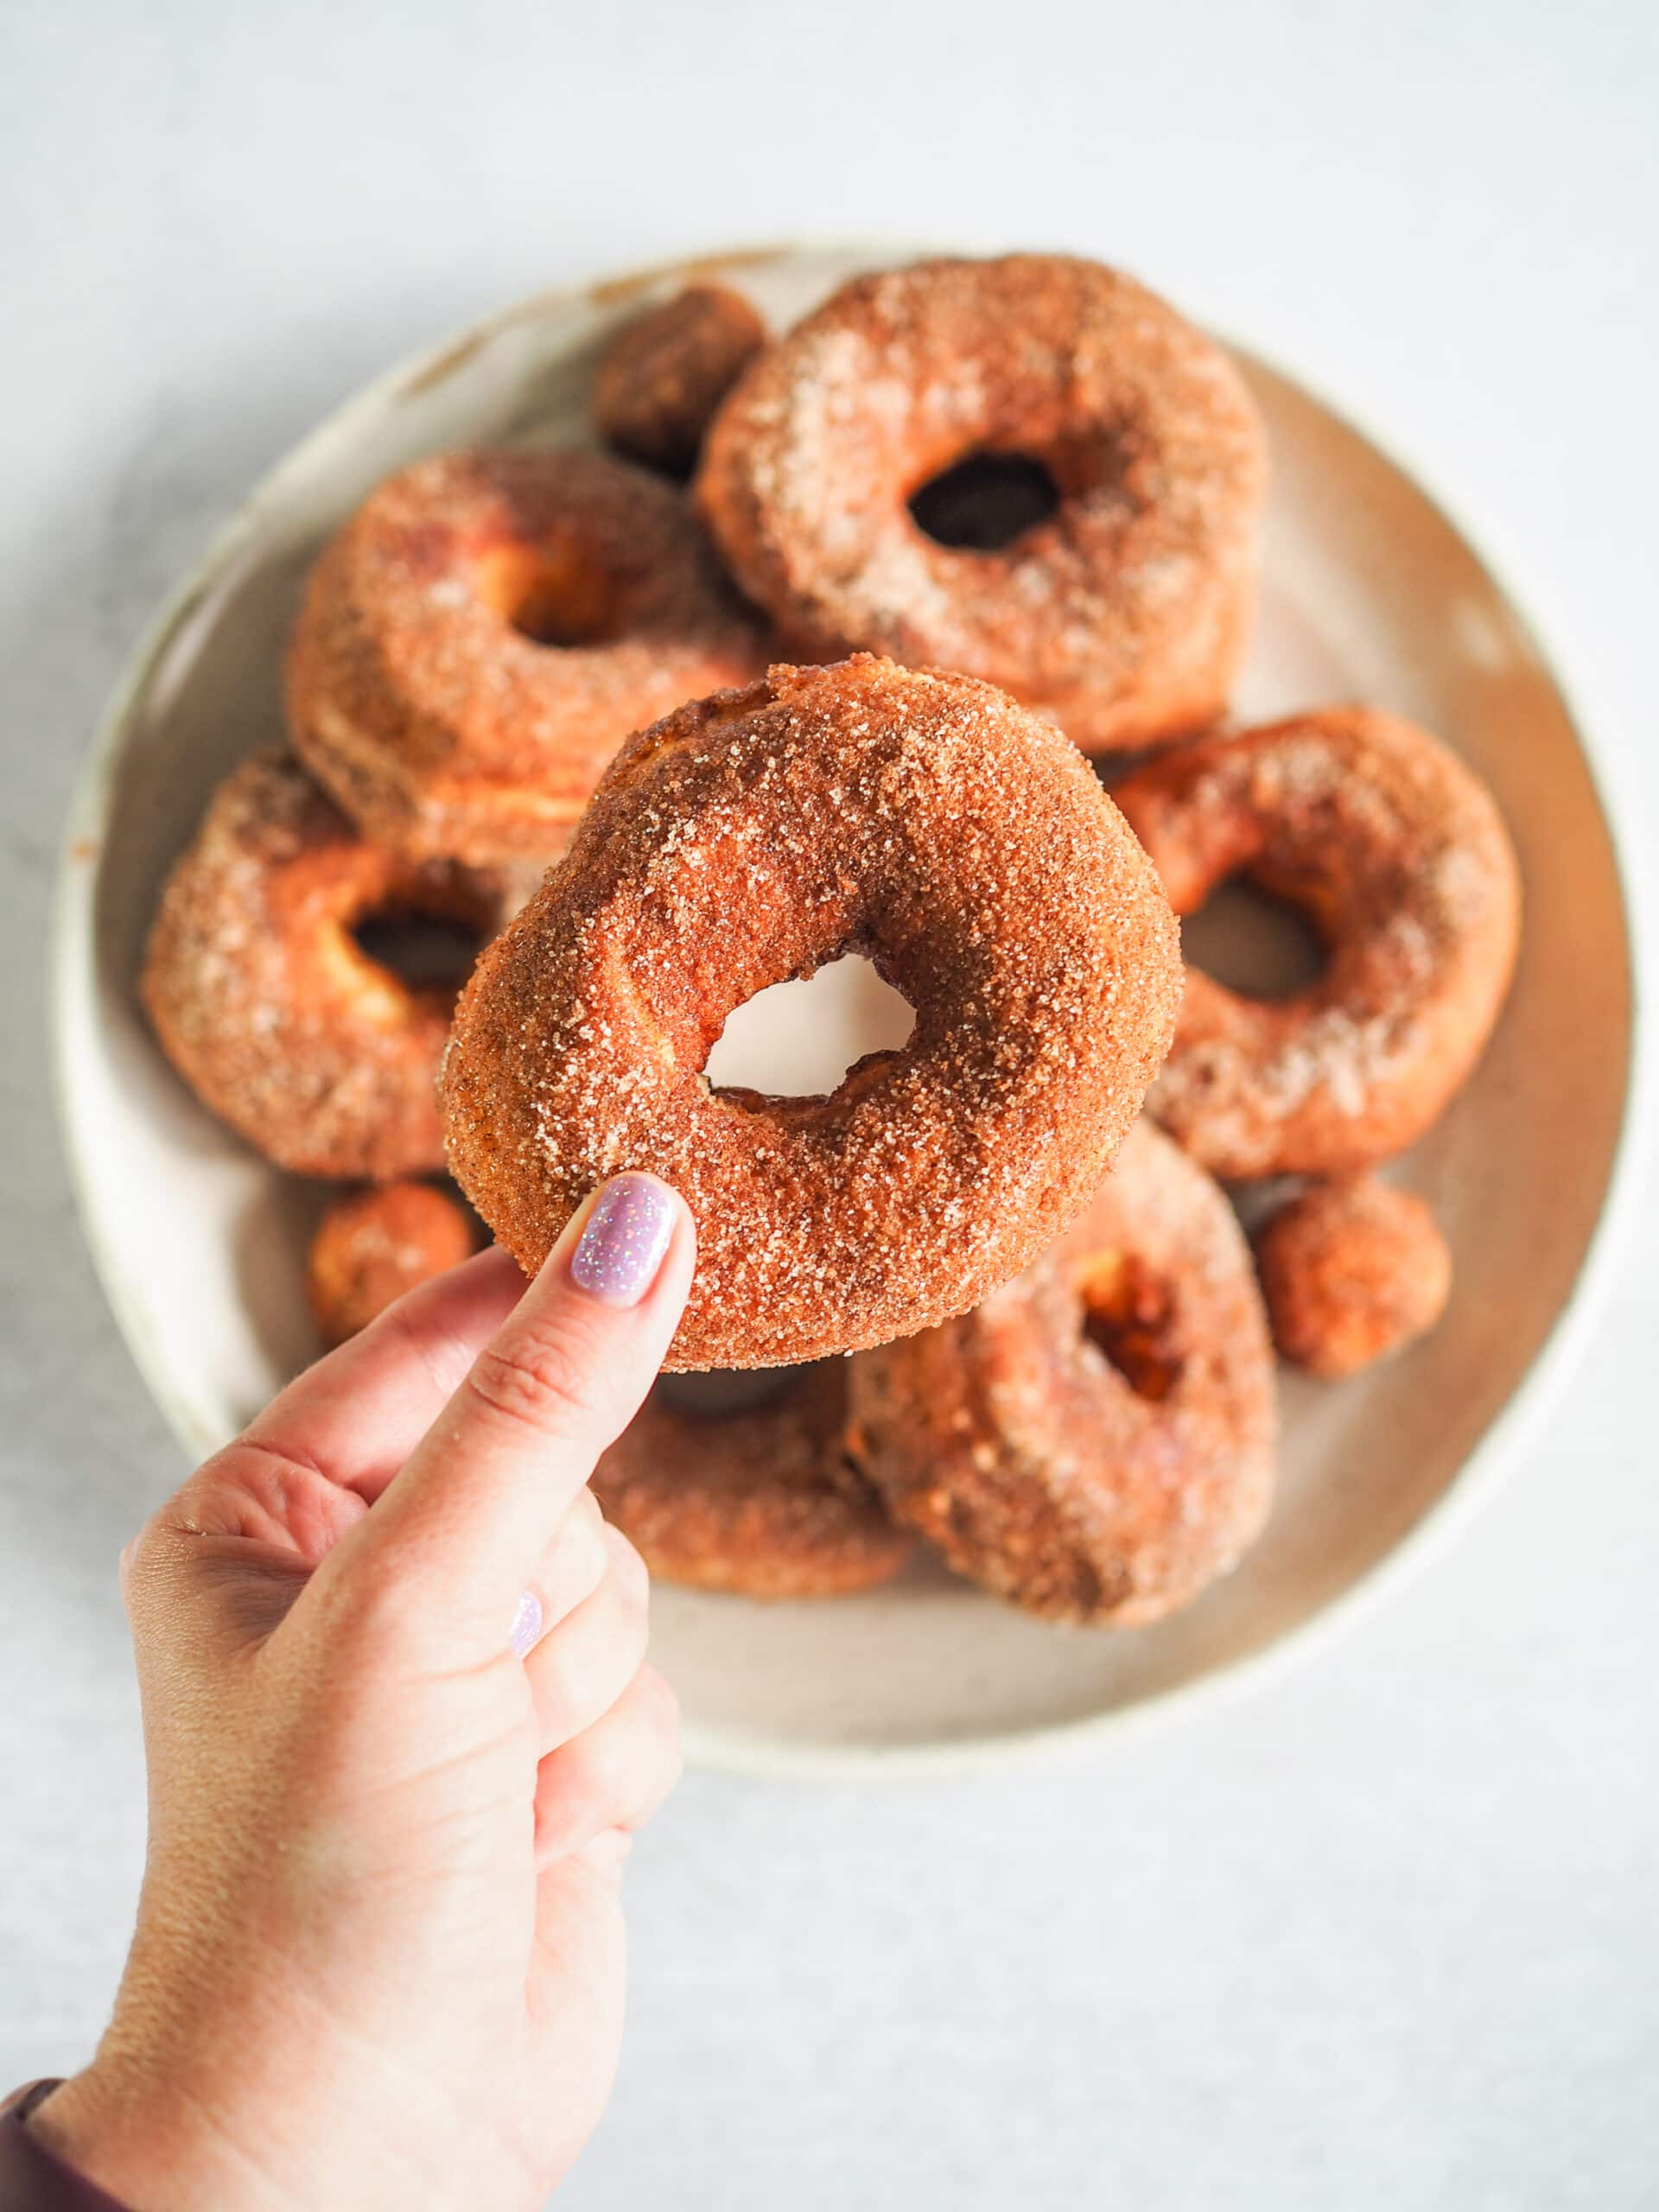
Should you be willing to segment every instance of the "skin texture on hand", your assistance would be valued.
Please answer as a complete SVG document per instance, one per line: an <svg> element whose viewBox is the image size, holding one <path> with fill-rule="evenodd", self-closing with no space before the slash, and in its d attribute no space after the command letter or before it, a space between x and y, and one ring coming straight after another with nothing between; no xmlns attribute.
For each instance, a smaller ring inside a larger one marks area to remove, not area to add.
<svg viewBox="0 0 1659 2212"><path fill-rule="evenodd" d="M156 1516L123 1560L141 1685L150 1791L150 1845L134 1942L111 2026L91 2067L41 2106L30 2124L48 2146L137 2212L438 2212L540 2207L590 2133L610 2086L621 2024L625 1944L618 1885L628 1840L678 1777L677 1718L671 1693L645 1663L647 1577L630 1544L602 1523L586 1478L644 1398L670 1340L691 1278L694 1233L683 1204L664 1185L625 1177L579 1214L529 1291L505 1254L488 1252L418 1290L298 1380Z"/></svg>

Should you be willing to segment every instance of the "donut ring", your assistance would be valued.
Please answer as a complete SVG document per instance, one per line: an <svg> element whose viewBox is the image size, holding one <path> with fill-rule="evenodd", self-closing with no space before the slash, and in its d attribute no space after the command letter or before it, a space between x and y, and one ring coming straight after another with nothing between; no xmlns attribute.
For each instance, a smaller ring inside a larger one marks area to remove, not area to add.
<svg viewBox="0 0 1659 2212"><path fill-rule="evenodd" d="M501 1241L534 1273L585 1193L625 1167L652 1171L680 1188L699 1225L699 1265L670 1368L798 1363L874 1343L959 1313L1025 1264L1088 1199L1133 1116L1169 1039L1179 979L1173 921L1150 867L1084 760L1056 731L981 683L861 658L828 669L774 668L761 683L690 705L629 742L607 774L563 864L485 957L462 995L442 1082L453 1173ZM859 1062L830 1098L775 1098L709 1087L701 1071L731 1011L766 985L810 973L847 951L863 951L917 1011L909 1044Z"/></svg>
<svg viewBox="0 0 1659 2212"><path fill-rule="evenodd" d="M621 1439L602 1456L591 1481L607 1517L634 1542L653 1573L677 1583L764 1599L831 1597L864 1591L892 1579L915 1548L909 1535L895 1529L874 1493L845 1457L849 1362L831 1359L790 1377L783 1396L724 1414L695 1412L666 1402L659 1387Z"/></svg>
<svg viewBox="0 0 1659 2212"><path fill-rule="evenodd" d="M518 451L455 453L423 461L382 483L331 541L313 571L289 654L288 702L292 742L315 775L376 841L419 858L455 857L478 866L529 857L544 862L561 849L606 764L626 736L691 695L750 677L762 663L753 627L730 594L683 495L656 478L604 454Z"/></svg>
<svg viewBox="0 0 1659 2212"><path fill-rule="evenodd" d="M1313 1185L1270 1217L1255 1238L1257 1268L1275 1343L1284 1357L1325 1377L1344 1377L1401 1349L1434 1328L1446 1309L1452 1278L1451 1253L1427 1205L1416 1196L1363 1176Z"/></svg>
<svg viewBox="0 0 1659 2212"><path fill-rule="evenodd" d="M1023 254L990 261L939 260L856 279L755 359L724 403L708 435L696 494L741 588L770 613L804 659L867 646L908 664L944 665L993 682L1053 717L1088 751L1116 751L1196 729L1221 712L1246 645L1253 604L1255 531L1267 487L1264 432L1242 378L1219 348L1130 277L1080 258ZM949 547L923 534L907 505L918 490L968 457L1015 454L1042 465L1058 499L1053 513L995 550Z"/></svg>
<svg viewBox="0 0 1659 2212"><path fill-rule="evenodd" d="M1427 1129L1467 1077L1491 1033L1513 971L1519 931L1519 871L1493 799L1468 768L1425 731L1397 717L1358 706L1307 714L1238 736L1209 740L1144 766L1113 792L1157 867L1178 913L1192 913L1227 876L1241 872L1306 914L1327 948L1327 966L1310 987L1279 1001L1245 997L1189 968L1177 1039L1148 1099L1149 1109L1192 1155L1224 1179L1350 1173L1404 1150Z"/></svg>
<svg viewBox="0 0 1659 2212"><path fill-rule="evenodd" d="M454 923L485 937L497 929L518 888L505 875L402 859L370 845L289 754L272 750L252 757L221 785L166 886L150 934L140 992L163 1051L203 1103L268 1157L291 1172L327 1179L384 1180L441 1167L444 1153L434 1084L454 1002L454 989L409 985L361 950L353 927L372 916L419 916Z"/></svg>
<svg viewBox="0 0 1659 2212"><path fill-rule="evenodd" d="M1208 1176L1144 1119L1133 1128L1093 1204L1035 1266L957 1321L868 1354L854 1365L851 1448L899 1523L931 1539L954 1568L999 1595L1046 1618L1089 1624L1141 1625L1176 1610L1234 1565L1261 1529L1271 1498L1276 1428L1272 1352L1246 1245L1227 1200Z"/></svg>
<svg viewBox="0 0 1659 2212"><path fill-rule="evenodd" d="M359 1332L407 1292L470 1256L480 1245L476 1223L458 1199L429 1183L406 1180L342 1193L332 1202L315 1232L308 1254L306 1283L308 1301L325 1343L334 1347Z"/></svg>
<svg viewBox="0 0 1659 2212"><path fill-rule="evenodd" d="M766 340L766 323L745 297L724 286L693 286L626 324L607 349L597 372L593 403L595 423L608 443L625 455L682 480L690 475L713 413L739 374Z"/></svg>

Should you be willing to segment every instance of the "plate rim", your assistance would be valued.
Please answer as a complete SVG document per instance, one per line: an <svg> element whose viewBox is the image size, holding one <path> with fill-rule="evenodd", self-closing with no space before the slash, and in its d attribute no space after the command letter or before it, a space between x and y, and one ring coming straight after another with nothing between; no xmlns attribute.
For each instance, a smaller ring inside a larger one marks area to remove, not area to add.
<svg viewBox="0 0 1659 2212"><path fill-rule="evenodd" d="M746 1777L842 1782L970 1776L1011 1764L1084 1755L1109 1738L1124 1741L1184 1717L1202 1704L1229 1702L1257 1691L1344 1633L1462 1535L1516 1465L1525 1437L1554 1411L1604 1309L1633 1232L1653 1090L1646 1012L1643 893L1622 823L1637 819L1606 748L1594 740L1548 632L1461 513L1427 482L1409 449L1256 345L1206 322L1223 344L1304 395L1383 459L1455 536L1492 585L1561 702L1580 753L1609 845L1630 981L1625 1076L1618 1127L1599 1211L1568 1290L1529 1366L1443 1491L1385 1554L1309 1618L1261 1649L1127 1706L1004 1732L881 1745L800 1744L766 1732L687 1721L682 1734L690 1764ZM962 244L818 237L707 251L537 290L404 355L350 392L276 457L225 519L137 639L111 689L75 779L60 842L46 950L52 1100L78 1220L102 1289L141 1382L186 1452L207 1454L223 1440L206 1434L153 1347L137 1291L109 1243L91 1198L88 1149L70 1072L71 1008L95 976L96 899L116 764L137 702L179 632L256 530L271 486L361 414L371 415L404 390L436 382L507 329L552 310L597 304L677 278L715 275L802 256L868 257L873 267L931 254L986 251Z"/></svg>

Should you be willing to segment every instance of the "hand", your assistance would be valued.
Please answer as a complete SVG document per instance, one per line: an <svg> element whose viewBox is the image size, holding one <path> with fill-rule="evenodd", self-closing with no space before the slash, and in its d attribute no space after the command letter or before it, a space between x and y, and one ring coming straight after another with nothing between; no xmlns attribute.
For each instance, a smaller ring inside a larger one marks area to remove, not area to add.
<svg viewBox="0 0 1659 2212"><path fill-rule="evenodd" d="M618 1884L629 1834L652 1814L679 1772L673 1699L645 1662L646 1573L632 1547L602 1522L586 1478L641 1402L665 1352L690 1282L695 1235L683 1200L658 1182L624 1176L575 1220L530 1290L506 1255L491 1251L423 1287L303 1376L160 1511L123 1560L141 1685L150 1786L150 1848L134 1943L111 2024L90 2069L50 2097L30 2123L50 2149L137 2212L365 2212L539 2207L590 2133L610 2085L620 2033L625 1958Z"/></svg>

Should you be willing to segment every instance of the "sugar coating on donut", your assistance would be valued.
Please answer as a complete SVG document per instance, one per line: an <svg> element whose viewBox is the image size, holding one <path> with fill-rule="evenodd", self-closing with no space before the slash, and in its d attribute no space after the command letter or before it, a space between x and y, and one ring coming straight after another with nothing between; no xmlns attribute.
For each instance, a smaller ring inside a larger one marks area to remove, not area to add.
<svg viewBox="0 0 1659 2212"><path fill-rule="evenodd" d="M1450 1296L1452 1255L1430 1209L1422 1198L1365 1175L1313 1185L1273 1215L1255 1236L1256 1262L1275 1343L1287 1357L1325 1377L1345 1377L1413 1343L1437 1325Z"/></svg>
<svg viewBox="0 0 1659 2212"><path fill-rule="evenodd" d="M711 425L696 485L698 499L743 590L770 613L804 658L868 647L906 663L955 668L993 682L1053 716L1088 750L1116 751L1199 728L1222 711L1248 641L1266 473L1265 435L1243 378L1223 351L1150 291L1120 272L1071 257L1019 255L986 261L938 260L856 278L752 361ZM1047 470L1055 511L998 549L940 544L919 526L908 504L920 488L967 458L1015 454Z"/></svg>
<svg viewBox="0 0 1659 2212"><path fill-rule="evenodd" d="M308 1302L325 1342L334 1346L359 1332L404 1294L470 1256L480 1245L478 1225L467 1209L453 1196L429 1183L408 1180L342 1193L332 1202L314 1234L308 1253L306 1283Z"/></svg>
<svg viewBox="0 0 1659 2212"><path fill-rule="evenodd" d="M1136 1110L1171 1035L1179 982L1173 919L1144 856L1075 747L988 685L861 658L829 669L775 668L763 683L690 705L631 741L611 767L563 862L484 959L462 997L442 1080L453 1172L498 1235L533 1272L586 1192L624 1167L652 1171L683 1190L699 1227L699 1268L669 1365L689 1368L792 1363L878 1342L962 1311L1028 1261L1089 1198ZM859 1064L829 1099L770 1099L709 1087L702 1070L729 1013L766 985L810 972L847 951L862 951L917 1009L909 1044Z"/></svg>
<svg viewBox="0 0 1659 2212"><path fill-rule="evenodd" d="M692 286L628 321L607 346L596 376L593 403L595 423L607 442L626 456L679 478L690 474L715 410L741 371L766 341L766 323L747 300L726 286Z"/></svg>
<svg viewBox="0 0 1659 2212"><path fill-rule="evenodd" d="M383 1179L441 1167L443 1142L433 1085L455 996L453 988L409 984L369 957L354 940L353 926L374 916L425 915L487 938L522 895L522 881L507 872L410 861L372 847L289 754L273 749L250 758L214 793L194 841L170 873L150 932L140 986L144 1005L168 1058L204 1103L275 1162L296 1173L336 1179Z"/></svg>
<svg viewBox="0 0 1659 2212"><path fill-rule="evenodd" d="M554 856L622 739L691 695L748 677L762 663L756 626L731 591L684 494L652 474L607 454L512 450L455 452L422 461L383 482L335 535L314 569L289 651L287 699L292 741L313 771L377 841L421 857L453 856L480 864Z"/></svg>
<svg viewBox="0 0 1659 2212"><path fill-rule="evenodd" d="M1091 1205L1033 1267L958 1320L867 1354L853 1368L852 1449L897 1519L935 1544L952 1567L1000 1596L1048 1618L1097 1625L1142 1625L1184 1605L1236 1562L1260 1530L1271 1498L1277 1427L1272 1352L1247 1247L1227 1199L1213 1181L1144 1118L1131 1131Z"/></svg>
<svg viewBox="0 0 1659 2212"><path fill-rule="evenodd" d="M1491 796L1471 770L1427 730L1372 709L1353 707L1314 711L1259 729L1207 740L1153 761L1115 786L1114 795L1154 861L1178 913L1192 913L1227 876L1243 874L1301 911L1326 946L1325 969L1306 988L1281 1001L1249 998L1191 969L1176 1039L1148 1101L1159 1121L1213 1173L1239 1180L1281 1173L1347 1173L1400 1153L1424 1134L1466 1078L1487 1040L1508 988L1519 942L1519 874L1512 847Z"/></svg>
<svg viewBox="0 0 1659 2212"><path fill-rule="evenodd" d="M835 1359L779 1378L780 1394L729 1411L692 1410L672 1401L660 1384L621 1439L601 1456L592 1484L607 1518L632 1540L655 1575L695 1586L772 1599L843 1595L876 1586L896 1573L913 1550L913 1539L893 1526L877 1497L846 1459L849 1361Z"/></svg>

